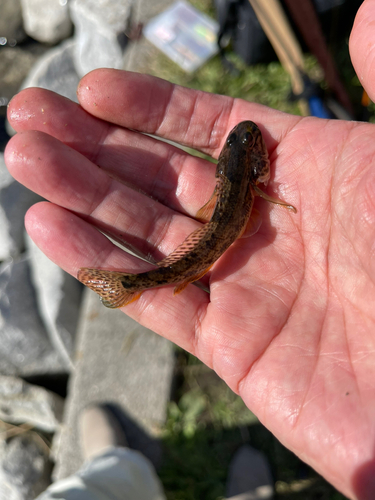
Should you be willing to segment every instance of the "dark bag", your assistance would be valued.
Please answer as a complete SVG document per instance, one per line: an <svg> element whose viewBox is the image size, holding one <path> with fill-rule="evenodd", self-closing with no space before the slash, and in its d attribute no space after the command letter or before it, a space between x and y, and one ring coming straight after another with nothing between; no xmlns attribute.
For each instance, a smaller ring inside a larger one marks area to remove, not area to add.
<svg viewBox="0 0 375 500"><path fill-rule="evenodd" d="M225 47L231 40L233 51L240 56L245 63L249 65L255 64L261 62L268 62L276 59L276 55L257 18L253 9L248 0L214 0L219 24L218 43L221 55L225 60Z"/></svg>
<svg viewBox="0 0 375 500"><path fill-rule="evenodd" d="M256 16L254 11L248 0L214 0L219 25L218 44L225 65L233 67L225 57L225 49L230 40L233 51L242 58L245 63L249 65L268 62L278 59ZM350 31L355 15L363 0L313 0L323 31L330 39L334 38L337 43L339 39L345 39ZM301 45L303 50L306 48L301 35L296 29L287 9L281 0L282 6Z"/></svg>

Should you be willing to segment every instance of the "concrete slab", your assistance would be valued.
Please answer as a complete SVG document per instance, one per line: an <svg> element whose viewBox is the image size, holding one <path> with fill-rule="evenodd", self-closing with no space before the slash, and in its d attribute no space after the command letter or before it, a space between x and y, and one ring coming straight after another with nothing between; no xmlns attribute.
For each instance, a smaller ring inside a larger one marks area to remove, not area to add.
<svg viewBox="0 0 375 500"><path fill-rule="evenodd" d="M160 451L156 443L153 449L151 437L156 437L166 417L166 407L169 400L174 364L173 344L153 333L119 311L107 309L100 303L96 294L86 289L78 333L75 370L71 376L62 429L54 452L56 463L54 479L64 478L79 469L82 463L82 459L77 430L77 418L81 410L89 404L94 402L108 403L122 410L130 418L127 427L133 433L144 434L138 437L138 446L134 441L134 436L127 436L130 444L144 452L152 461L157 462Z"/></svg>

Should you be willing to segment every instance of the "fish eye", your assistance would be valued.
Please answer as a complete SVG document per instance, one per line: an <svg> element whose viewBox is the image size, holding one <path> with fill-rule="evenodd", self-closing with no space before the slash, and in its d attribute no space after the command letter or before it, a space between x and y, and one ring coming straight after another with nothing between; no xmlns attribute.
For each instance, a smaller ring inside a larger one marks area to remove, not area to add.
<svg viewBox="0 0 375 500"><path fill-rule="evenodd" d="M242 143L245 145L249 144L251 136L250 132L246 132L246 133L242 139Z"/></svg>
<svg viewBox="0 0 375 500"><path fill-rule="evenodd" d="M237 137L235 133L233 133L227 138L227 142L228 146L230 146L236 141Z"/></svg>

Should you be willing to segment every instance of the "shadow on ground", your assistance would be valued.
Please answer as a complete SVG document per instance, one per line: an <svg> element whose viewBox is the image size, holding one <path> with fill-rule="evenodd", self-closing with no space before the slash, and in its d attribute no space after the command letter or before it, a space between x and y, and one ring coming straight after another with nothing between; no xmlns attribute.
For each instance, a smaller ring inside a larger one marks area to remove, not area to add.
<svg viewBox="0 0 375 500"><path fill-rule="evenodd" d="M198 499L215 500L225 497L225 486L230 460L234 453L246 440L250 445L264 453L269 461L276 488L275 500L345 500L344 496L339 493L313 470L301 461L292 453L279 443L277 439L266 429L258 423L243 428L223 429L218 429L211 425L197 432L191 437L184 436L183 433L167 437L163 441L163 461L158 473L163 483L168 500L194 500Z"/></svg>
<svg viewBox="0 0 375 500"><path fill-rule="evenodd" d="M275 500L345 500L344 496L339 493L320 476L280 443L257 419L246 407L240 397L234 394L216 374L193 356L177 348L175 382L168 408L168 416L162 436L163 455L158 474L163 483L168 500L217 500L225 498L225 487L230 461L237 449L245 443L263 452L268 459L275 484Z"/></svg>

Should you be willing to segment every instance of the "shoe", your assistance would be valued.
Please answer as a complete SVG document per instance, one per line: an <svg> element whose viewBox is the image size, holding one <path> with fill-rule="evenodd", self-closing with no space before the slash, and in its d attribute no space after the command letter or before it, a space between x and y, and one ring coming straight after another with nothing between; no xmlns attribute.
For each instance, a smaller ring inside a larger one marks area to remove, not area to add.
<svg viewBox="0 0 375 500"><path fill-rule="evenodd" d="M268 461L263 453L247 445L243 445L235 454L231 462L228 475L226 496L228 500L269 500L273 498L273 481Z"/></svg>
<svg viewBox="0 0 375 500"><path fill-rule="evenodd" d="M79 417L79 422L78 422L82 453L85 460L88 460L98 455L102 454L108 449L112 447L127 447L127 442L126 437L119 421L112 411L104 405L91 405L82 411Z"/></svg>

